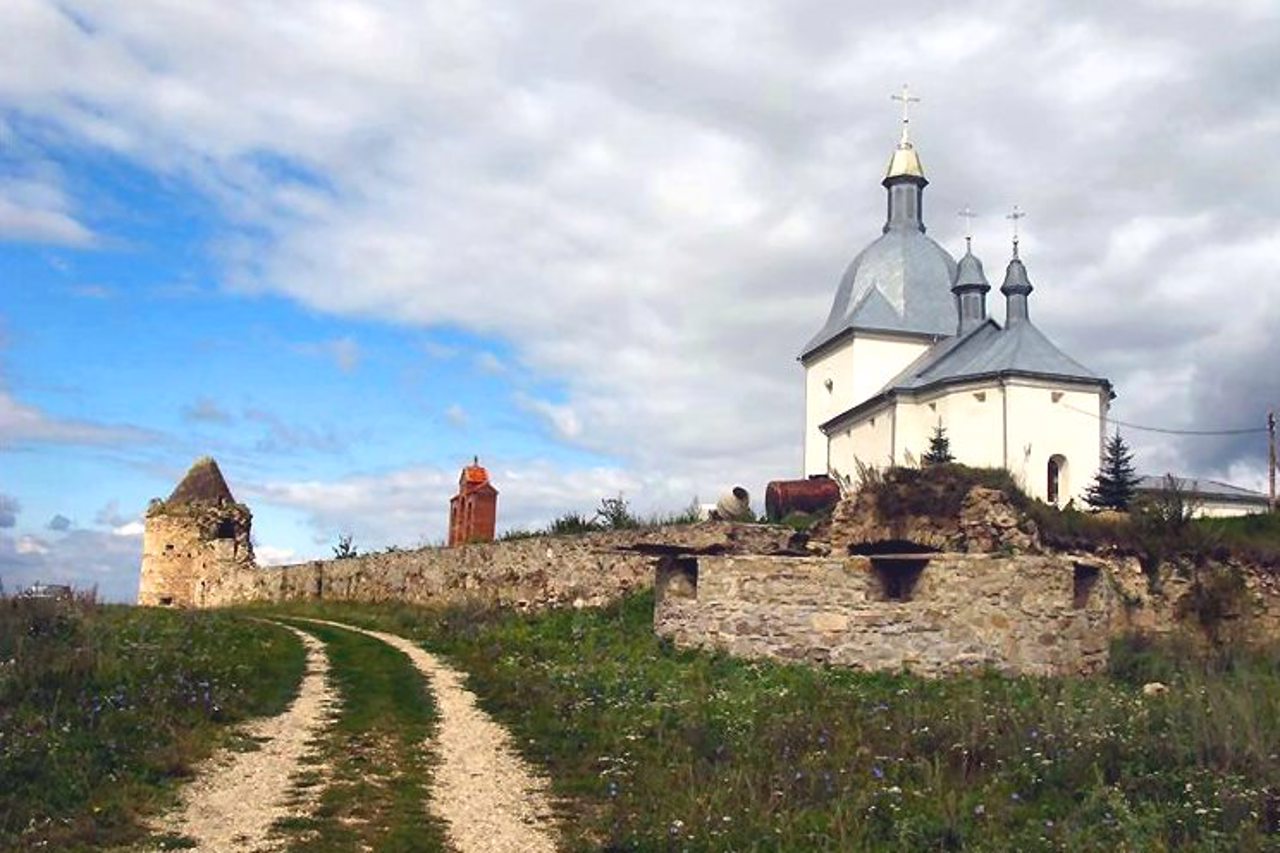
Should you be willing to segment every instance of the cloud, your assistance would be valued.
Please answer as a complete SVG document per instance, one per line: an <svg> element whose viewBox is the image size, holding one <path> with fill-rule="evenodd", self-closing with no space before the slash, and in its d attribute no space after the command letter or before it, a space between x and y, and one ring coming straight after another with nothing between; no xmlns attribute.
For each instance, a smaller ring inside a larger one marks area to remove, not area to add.
<svg viewBox="0 0 1280 853"><path fill-rule="evenodd" d="M267 482L247 485L243 490L250 502L302 511L321 545L333 544L340 533L351 533L361 550L443 541L446 535L449 498L456 492L458 471L429 467L410 467L381 473L347 477L334 481L308 480ZM565 468L543 460L484 460L499 493L499 530L538 527L569 510L591 514L601 498L624 494L638 513L664 512L687 506L694 494L692 483L687 478L658 475L643 478L611 466Z"/></svg>
<svg viewBox="0 0 1280 853"><path fill-rule="evenodd" d="M55 514L46 525L46 529L56 532L65 532L74 526L74 521L61 514Z"/></svg>
<svg viewBox="0 0 1280 853"><path fill-rule="evenodd" d="M217 402L207 397L200 397L196 401L182 408L182 417L186 422L226 425L232 423L234 419L231 413L222 408Z"/></svg>
<svg viewBox="0 0 1280 853"><path fill-rule="evenodd" d="M81 248L95 245L96 237L90 229L75 219L69 210L70 203L60 188L38 180L0 178L0 241L31 242Z"/></svg>
<svg viewBox="0 0 1280 853"><path fill-rule="evenodd" d="M468 415L464 407L458 403L454 403L447 407L444 412L445 420L452 426L456 428L462 428L468 423Z"/></svg>
<svg viewBox="0 0 1280 853"><path fill-rule="evenodd" d="M21 509L21 505L17 499L8 495L0 494L0 529L5 528L11 528L15 526L17 517Z"/></svg>
<svg viewBox="0 0 1280 853"><path fill-rule="evenodd" d="M254 554L258 565L267 566L287 565L297 560L296 552L292 549L277 547L269 545L255 545Z"/></svg>
<svg viewBox="0 0 1280 853"><path fill-rule="evenodd" d="M46 444L81 445L96 446L133 444L157 441L157 433L132 426L99 424L91 421L60 417L48 414L35 407L21 403L5 390L0 389L0 448L7 446Z"/></svg>
<svg viewBox="0 0 1280 853"><path fill-rule="evenodd" d="M120 528L132 521L130 517L121 513L118 501L113 499L109 501L94 514L94 524L113 529Z"/></svg>
<svg viewBox="0 0 1280 853"><path fill-rule="evenodd" d="M361 359L361 349L359 345L353 338L347 336L316 343L297 344L293 347L299 353L310 356L331 359L341 372L348 374L353 373L358 366Z"/></svg>
<svg viewBox="0 0 1280 853"><path fill-rule="evenodd" d="M136 597L142 543L140 535L115 535L109 532L75 529L55 538L45 539L30 535L16 537L0 534L0 583L5 591L19 591L35 582L66 583L80 589L97 588L100 596L109 601L133 601Z"/></svg>
<svg viewBox="0 0 1280 853"><path fill-rule="evenodd" d="M458 328L504 342L510 361L557 388L556 395L527 391L522 404L563 442L616 460L617 470L717 484L798 474L803 387L794 354L825 317L843 266L878 233L884 210L879 178L896 133L889 93L908 78L926 98L912 124L931 180L925 207L931 234L956 251L961 227L951 212L969 203L980 211L974 246L997 271L1008 251L1003 211L1016 201L1029 211L1023 248L1035 285L1031 314L1065 349L1117 383L1117 414L1146 425L1211 426L1224 416L1255 423L1255 400L1278 397L1266 366L1280 361L1267 305L1277 301L1274 265L1280 173L1241 153L1273 151L1280 142L1280 103L1272 96L1280 28L1274 3L1170 6L990 3L979 16L944 4L658 2L620 10L576 3L302 4L285 16L252 4L136 2L78 10L78 23L57 4L5 3L0 20L17 52L0 75L0 103L40 118L76 145L95 146L194 182L225 211L230 231L220 243L228 288L281 295L319 312L429 328ZM1141 437L1138 458L1204 474L1245 464L1252 445ZM360 362L355 340L343 338L313 346L348 373ZM267 439L306 446L314 434Z"/></svg>
<svg viewBox="0 0 1280 853"><path fill-rule="evenodd" d="M486 351L482 351L475 356L473 362L477 370L490 375L500 375L506 372L507 368L500 358L491 352Z"/></svg>
<svg viewBox="0 0 1280 853"><path fill-rule="evenodd" d="M299 424L290 423L274 413L267 410L251 408L243 412L244 420L264 426L265 432L255 444L255 450L263 453L278 454L308 451L323 453L341 453L348 447L349 439L330 427L315 428Z"/></svg>

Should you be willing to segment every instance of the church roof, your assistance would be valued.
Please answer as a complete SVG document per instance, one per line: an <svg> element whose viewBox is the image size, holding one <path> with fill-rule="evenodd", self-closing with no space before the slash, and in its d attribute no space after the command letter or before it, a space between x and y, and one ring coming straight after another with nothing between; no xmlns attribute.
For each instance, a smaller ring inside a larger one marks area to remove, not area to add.
<svg viewBox="0 0 1280 853"><path fill-rule="evenodd" d="M943 340L931 347L873 396L822 424L820 428L826 428L872 408L892 396L902 393L915 393L946 385L1005 376L1023 376L1075 383L1099 385L1109 389L1110 383L1062 352L1029 320L1003 329L989 317L985 322L965 334Z"/></svg>
<svg viewBox="0 0 1280 853"><path fill-rule="evenodd" d="M956 326L956 310L950 289L957 263L946 250L919 230L912 228L894 228L887 231L860 252L849 265L839 284L832 308L824 325L803 348L801 359L852 329L861 329L942 336L953 334Z"/></svg>
<svg viewBox="0 0 1280 853"><path fill-rule="evenodd" d="M1098 383L1106 381L1058 349L1038 328L1028 321L1002 329L991 319L968 334L939 343L925 353L882 390L917 390L941 383L994 375L1021 374Z"/></svg>
<svg viewBox="0 0 1280 853"><path fill-rule="evenodd" d="M215 460L207 456L199 459L193 464L185 476L169 497L167 503L173 505L203 503L236 502Z"/></svg>
<svg viewBox="0 0 1280 853"><path fill-rule="evenodd" d="M1205 479L1185 478L1174 476L1179 489L1198 498L1210 498L1232 502L1267 504L1268 499L1265 494L1218 481ZM1136 487L1141 492L1161 492L1167 487L1166 476L1142 476Z"/></svg>

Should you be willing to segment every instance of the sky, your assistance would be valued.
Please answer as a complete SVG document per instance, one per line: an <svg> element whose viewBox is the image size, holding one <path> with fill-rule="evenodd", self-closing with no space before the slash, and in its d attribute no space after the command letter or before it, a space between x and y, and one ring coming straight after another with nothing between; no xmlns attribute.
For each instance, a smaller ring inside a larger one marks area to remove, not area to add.
<svg viewBox="0 0 1280 853"><path fill-rule="evenodd" d="M6 0L0 4L0 466L0 583L11 592L37 579L95 586L113 601L135 596L144 511L202 454L216 456L237 498L251 505L259 561L277 563L327 556L342 533L364 551L442 541L460 467L478 454L500 490L499 529L529 528L621 493L639 513L673 511L745 484L759 507L767 480L800 476L804 392L797 351L824 322L843 269L884 223L882 174L898 135L899 108L889 97L906 81L921 98L911 124L929 180L924 213L931 237L961 255L966 204L974 209L974 250L997 276L1009 256L1009 209L1021 206L1021 252L1033 281L1032 319L1066 351L1115 384L1114 416L1133 425L1186 430L1256 428L1280 398L1280 5L1273 2L1055 3L878 3L825 0L662 2L307 0ZM1182 436L1124 428L1142 472L1204 476L1264 489L1266 436Z"/></svg>

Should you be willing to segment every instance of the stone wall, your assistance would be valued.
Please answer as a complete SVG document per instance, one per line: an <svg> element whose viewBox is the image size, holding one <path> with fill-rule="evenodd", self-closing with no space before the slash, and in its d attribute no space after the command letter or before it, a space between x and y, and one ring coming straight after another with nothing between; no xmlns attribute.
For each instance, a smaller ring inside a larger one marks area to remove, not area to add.
<svg viewBox="0 0 1280 853"><path fill-rule="evenodd" d="M229 571L208 578L204 603L209 606L296 599L323 599L365 601L401 601L419 604L449 604L467 601L531 609L555 606L600 606L652 584L655 562L662 553L778 553L788 548L790 529L752 524L706 523L649 530L592 533L574 536L549 536L443 548L383 552L342 560L318 561L288 566Z"/></svg>
<svg viewBox="0 0 1280 853"><path fill-rule="evenodd" d="M666 559L657 571L655 630L683 646L719 648L736 655L827 663L867 670L909 670L930 676L988 667L1009 674L1069 674L1094 672L1106 664L1109 641L1122 619L1120 599L1105 566L1062 556L997 557L992 555L940 554L919 558L721 556Z"/></svg>

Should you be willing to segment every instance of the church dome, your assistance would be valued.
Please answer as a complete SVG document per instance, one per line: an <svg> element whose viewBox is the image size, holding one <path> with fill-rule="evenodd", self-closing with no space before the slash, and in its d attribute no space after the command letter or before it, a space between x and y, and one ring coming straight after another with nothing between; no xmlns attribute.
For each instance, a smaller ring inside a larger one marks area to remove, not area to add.
<svg viewBox="0 0 1280 853"><path fill-rule="evenodd" d="M804 348L802 358L849 329L881 330L933 335L955 334L957 319L955 301L951 289L957 273L957 262L943 247L925 234L919 218L919 196L925 182L921 179L891 177L885 182L890 194L890 217L884 233L859 253L849 265L838 286L830 313L823 327ZM911 193L905 198L895 198L895 190ZM900 208L913 208L914 215L903 215Z"/></svg>

